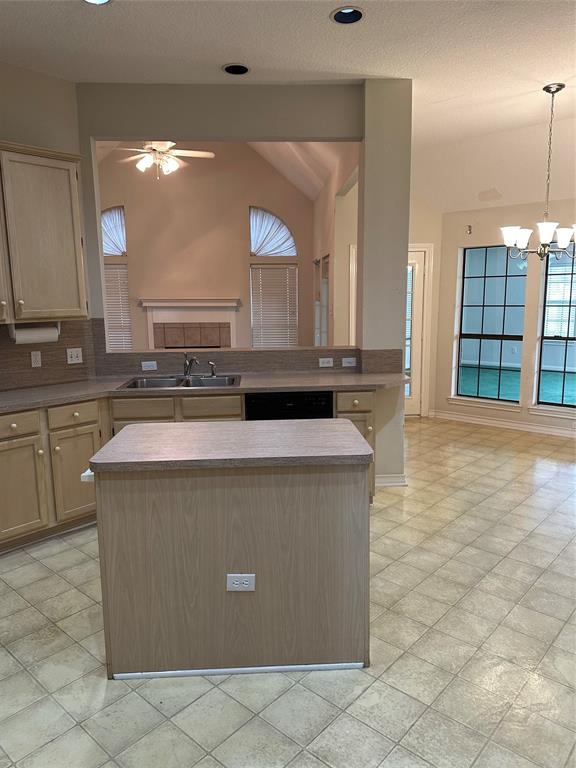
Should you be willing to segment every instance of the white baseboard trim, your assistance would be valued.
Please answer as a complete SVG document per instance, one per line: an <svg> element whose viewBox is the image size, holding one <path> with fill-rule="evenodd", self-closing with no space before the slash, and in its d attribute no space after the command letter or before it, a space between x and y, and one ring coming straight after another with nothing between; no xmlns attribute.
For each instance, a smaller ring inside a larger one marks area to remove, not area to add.
<svg viewBox="0 0 576 768"><path fill-rule="evenodd" d="M386 474L382 475L376 475L375 480L375 484L377 488L382 487L390 487L407 486L407 482L405 474Z"/></svg>
<svg viewBox="0 0 576 768"><path fill-rule="evenodd" d="M282 665L232 668L198 669L120 673L113 674L113 679L118 680L157 678L189 677L209 675L211 676L220 675L247 674L260 673L326 671L356 669L364 668L364 662L343 662L341 663L329 663Z"/></svg>
<svg viewBox="0 0 576 768"><path fill-rule="evenodd" d="M531 432L553 436L568 438L576 438L576 429L573 427L563 427L512 421L485 416L481 416L442 411L430 411L429 417L494 427L500 427L514 430Z"/></svg>

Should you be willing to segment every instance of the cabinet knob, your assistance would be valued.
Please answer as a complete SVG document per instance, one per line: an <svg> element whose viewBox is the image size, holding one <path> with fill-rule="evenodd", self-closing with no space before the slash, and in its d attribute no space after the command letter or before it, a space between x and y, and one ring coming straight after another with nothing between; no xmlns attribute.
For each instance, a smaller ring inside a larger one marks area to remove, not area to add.
<svg viewBox="0 0 576 768"><path fill-rule="evenodd" d="M368 425L367 430L369 433L373 432L373 426L369 426Z"/></svg>
<svg viewBox="0 0 576 768"><path fill-rule="evenodd" d="M80 413L76 411L72 413L74 418L79 418L80 414Z"/></svg>
<svg viewBox="0 0 576 768"><path fill-rule="evenodd" d="M358 399L354 399L352 404L354 405L352 406L356 406L355 407L359 405L359 401Z"/></svg>
<svg viewBox="0 0 576 768"><path fill-rule="evenodd" d="M13 423L11 424L10 425L10 429L14 431L18 428L18 424L17 423Z"/></svg>
<svg viewBox="0 0 576 768"><path fill-rule="evenodd" d="M44 455L44 450L42 449L38 449L37 453L41 456Z"/></svg>
<svg viewBox="0 0 576 768"><path fill-rule="evenodd" d="M21 299L17 301L17 303L19 306L23 306L25 302L23 302L25 301Z"/></svg>
<svg viewBox="0 0 576 768"><path fill-rule="evenodd" d="M54 450L55 452L59 452L61 451L61 447L59 446L55 446Z"/></svg>

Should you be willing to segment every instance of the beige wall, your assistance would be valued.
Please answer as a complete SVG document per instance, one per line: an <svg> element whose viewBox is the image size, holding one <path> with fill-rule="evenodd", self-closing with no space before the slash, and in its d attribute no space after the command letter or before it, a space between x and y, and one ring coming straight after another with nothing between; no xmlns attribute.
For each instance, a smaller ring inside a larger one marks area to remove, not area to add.
<svg viewBox="0 0 576 768"><path fill-rule="evenodd" d="M314 203L314 244L313 249L314 259L322 259L325 255L330 255L329 296L329 327L328 344L348 344L347 340L343 342L336 341L335 332L335 326L336 322L334 300L335 248L335 222L336 196L352 175L358 168L360 156L360 145L355 143L342 143L340 150L338 164L328 178Z"/></svg>
<svg viewBox="0 0 576 768"><path fill-rule="evenodd" d="M79 142L75 84L66 81L50 77L34 72L0 63L0 139L73 153L78 152Z"/></svg>
<svg viewBox="0 0 576 768"><path fill-rule="evenodd" d="M544 268L535 254L529 257L527 276L526 301L520 404L484 402L480 404L469 398L453 398L455 336L457 331L456 311L459 282L458 274L462 248L497 244L501 243L500 226L517 222L534 229L542 216L542 204L538 203L444 214L442 228L442 245L438 264L441 301L437 302L434 314L438 318L436 366L433 372L432 409L439 415L481 419L493 419L520 425L530 425L542 429L571 429L575 423L572 409L556 409L543 406L534 408L534 376L538 362L538 345L541 323L541 308ZM550 218L568 224L574 221L576 214L576 200L552 201L550 208ZM467 225L472 226L472 235L467 234Z"/></svg>
<svg viewBox="0 0 576 768"><path fill-rule="evenodd" d="M335 199L334 252L332 276L333 314L333 343L337 345L354 344L356 339L350 339L350 245L357 245L358 233L358 185L357 181L344 193L338 194Z"/></svg>
<svg viewBox="0 0 576 768"><path fill-rule="evenodd" d="M312 345L312 234L313 206L310 200L245 143L203 142L195 147L215 151L214 160L192 160L171 176L157 180L152 170L142 175L131 163L118 163L127 153L113 152L99 165L100 209L124 204L126 217L129 281L135 349L147 349L147 329L145 313L139 303L141 298L240 298L242 303L238 316L237 347L251 347L249 280L250 250L248 209L251 205L268 209L283 219L293 233L298 251L299 275L299 344Z"/></svg>

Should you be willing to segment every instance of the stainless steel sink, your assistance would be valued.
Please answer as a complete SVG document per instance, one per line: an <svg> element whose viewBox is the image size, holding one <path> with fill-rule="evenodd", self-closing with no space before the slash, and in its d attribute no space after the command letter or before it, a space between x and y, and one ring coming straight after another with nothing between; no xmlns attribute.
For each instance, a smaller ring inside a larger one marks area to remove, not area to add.
<svg viewBox="0 0 576 768"><path fill-rule="evenodd" d="M146 389L173 388L181 386L185 378L181 376L173 377L138 377L133 379L122 388Z"/></svg>
<svg viewBox="0 0 576 768"><path fill-rule="evenodd" d="M222 387L237 386L240 381L240 376L234 375L220 375L212 376L208 375L206 376L192 376L184 380L181 386L189 388L204 387Z"/></svg>
<svg viewBox="0 0 576 768"><path fill-rule="evenodd" d="M240 375L196 375L188 377L181 376L165 377L137 377L131 380L121 388L140 389L169 389L185 387L187 388L224 387L237 386L240 382Z"/></svg>

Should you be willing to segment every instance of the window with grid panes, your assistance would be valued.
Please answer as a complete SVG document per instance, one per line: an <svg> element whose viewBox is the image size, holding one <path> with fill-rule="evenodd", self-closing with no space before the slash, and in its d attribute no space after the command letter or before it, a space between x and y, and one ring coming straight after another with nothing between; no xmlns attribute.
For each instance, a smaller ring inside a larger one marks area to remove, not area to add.
<svg viewBox="0 0 576 768"><path fill-rule="evenodd" d="M520 394L520 383L525 303L526 261L508 259L506 248L500 246L464 248L460 324L458 347L457 390L459 396L518 402Z"/></svg>
<svg viewBox="0 0 576 768"><path fill-rule="evenodd" d="M540 361L538 387L538 403L568 406L576 407L576 263L573 257L565 256L558 260L554 255L547 258L542 334L540 349ZM575 244L571 243L569 247L574 257Z"/></svg>

